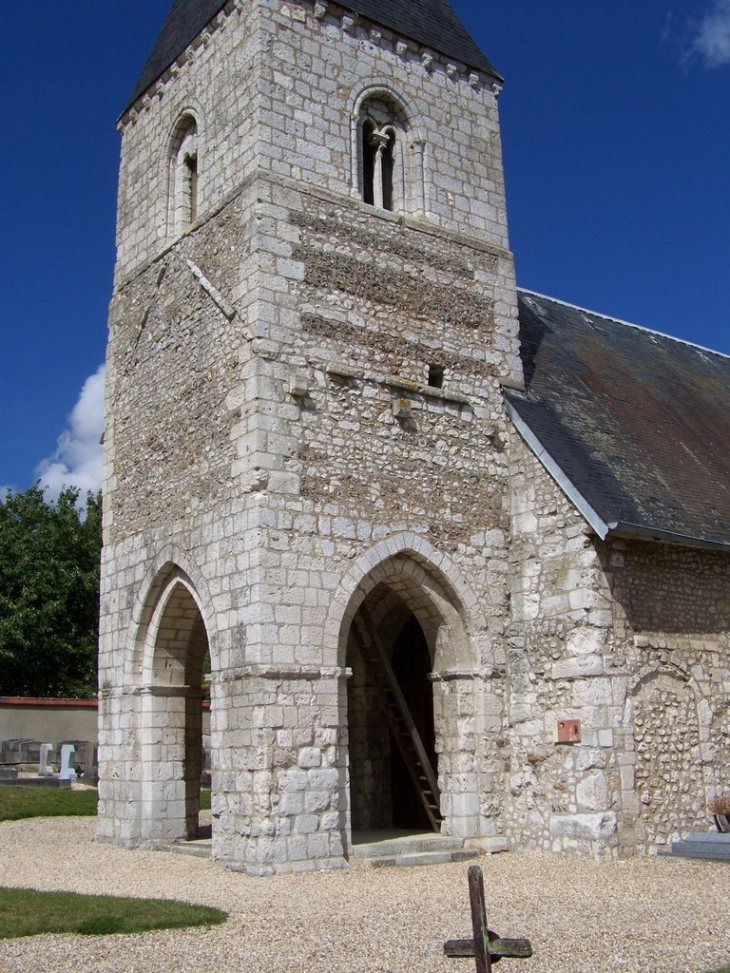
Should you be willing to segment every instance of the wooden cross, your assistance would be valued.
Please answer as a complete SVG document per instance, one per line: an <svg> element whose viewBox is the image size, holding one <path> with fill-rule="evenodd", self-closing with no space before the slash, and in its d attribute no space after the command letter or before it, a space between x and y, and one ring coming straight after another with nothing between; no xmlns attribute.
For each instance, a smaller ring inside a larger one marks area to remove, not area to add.
<svg viewBox="0 0 730 973"><path fill-rule="evenodd" d="M450 940L444 943L444 953L451 958L462 958L475 957L476 973L490 973L493 964L504 958L529 958L532 954L531 941L524 939L503 939L487 928L487 923L484 894L483 874L480 866L473 865L469 867L468 874L473 933L473 940Z"/></svg>

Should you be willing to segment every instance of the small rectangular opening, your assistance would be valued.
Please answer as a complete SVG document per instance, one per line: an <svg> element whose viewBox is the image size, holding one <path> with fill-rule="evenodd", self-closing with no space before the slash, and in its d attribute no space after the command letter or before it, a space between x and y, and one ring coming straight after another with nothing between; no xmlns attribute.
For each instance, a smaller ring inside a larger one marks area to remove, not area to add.
<svg viewBox="0 0 730 973"><path fill-rule="evenodd" d="M444 370L443 366L435 364L430 364L428 370L428 383L429 387L442 389L444 380Z"/></svg>

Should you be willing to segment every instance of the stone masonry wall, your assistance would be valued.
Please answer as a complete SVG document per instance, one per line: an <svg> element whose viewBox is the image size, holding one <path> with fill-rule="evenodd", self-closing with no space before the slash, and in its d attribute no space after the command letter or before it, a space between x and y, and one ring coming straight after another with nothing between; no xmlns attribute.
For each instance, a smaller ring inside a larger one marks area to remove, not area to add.
<svg viewBox="0 0 730 973"><path fill-rule="evenodd" d="M438 57L366 20L350 26L350 17L331 3L325 16L316 17L313 4L276 0L232 0L154 87L121 118L123 145L119 195L117 280L169 245L169 161L175 124L184 110L193 111L198 123L198 211L201 218L223 205L228 195L256 171L283 176L349 196L359 196L353 116L358 97L369 90L387 89L404 103L410 122L408 151L423 154L423 208L417 212L438 226L472 234L506 248L507 237L498 117L493 79Z"/></svg>
<svg viewBox="0 0 730 973"><path fill-rule="evenodd" d="M728 713L728 556L666 545L617 540L603 544L597 539L519 438L512 441L513 549L512 621L508 636L509 730L502 747L512 776L506 822L515 845L584 852L596 855L650 853L688 831L708 827L707 802L714 793L727 787L730 765L726 752ZM567 718L581 719L581 742L562 746L552 741L555 722Z"/></svg>
<svg viewBox="0 0 730 973"><path fill-rule="evenodd" d="M254 110L256 90L253 80L260 57L260 39L251 1L243 0L238 4L229 3L169 71L120 118L119 127L123 137L117 209L117 248L116 283L165 248L175 237L169 219L171 193L170 164L176 124L185 110L194 113L198 131L198 212L203 219L222 205L228 194L253 174L257 165L257 115Z"/></svg>
<svg viewBox="0 0 730 973"><path fill-rule="evenodd" d="M113 436L113 485L107 519L116 538L129 536L163 523L180 521L232 495L231 469L236 453L231 432L241 413L228 397L240 382L240 371L250 353L246 335L245 301L237 301L238 313L230 320L198 280L187 261L192 261L225 295L243 295L252 237L252 211L240 195L216 220L205 223L196 234L186 236L122 287L114 300L110 316L110 385L113 392L107 407L113 416L107 436ZM110 468L112 453L107 440L107 463Z"/></svg>
<svg viewBox="0 0 730 973"><path fill-rule="evenodd" d="M615 677L611 650L611 604L599 555L582 518L516 434L511 438L511 484L513 492L511 621L507 642L509 696L507 729L502 748L510 776L506 820L513 845L599 855L616 854L620 808L615 798L624 733L625 684ZM562 719L581 720L581 744L559 745L554 742L555 724Z"/></svg>
<svg viewBox="0 0 730 973"><path fill-rule="evenodd" d="M726 792L730 783L730 757L728 749L730 666L728 655L730 632L730 557L723 553L647 543L613 541L604 555L614 600L614 631L617 663L625 665L629 678L628 714L633 713L635 757L636 845L638 851L651 851L692 830L705 830L712 824L707 805L716 792Z"/></svg>
<svg viewBox="0 0 730 973"><path fill-rule="evenodd" d="M489 675L500 658L506 575L506 422L496 381L501 368L513 368L513 318L496 310L506 300L498 277L511 269L508 255L433 229L373 214L358 204L347 224L336 198L258 179L245 200L232 200L218 215L128 281L116 298L110 359L112 415L107 441L108 520L103 582L102 703L109 730L102 746L102 835L134 843L140 837L125 816L135 803L145 740L127 729L120 747L110 726L134 726L134 681L144 680L131 661L135 622L156 564L179 563L192 579L203 606L213 665L212 720L215 855L253 870L310 865L310 849L326 849L325 863L341 856L348 817L346 708L339 641L326 633L335 591L354 563L380 542L407 532L416 551L430 549L464 575L485 619L472 629L472 644L437 656L437 672L460 665L465 676L440 688L440 767L448 829L466 836L496 832L492 803L480 801L480 792L495 792L494 737L502 703L497 689L480 690L479 673ZM420 281L421 301L452 291L456 310L460 293L469 292L494 311L475 322L452 311L425 321L424 305L394 300L392 278L395 273ZM330 251L369 269L365 277L334 278L327 292L319 275ZM186 263L191 259L237 309L232 319ZM443 389L427 386L428 363L435 360L446 368ZM300 670L310 690L307 699L285 688ZM212 248L207 235L235 240L240 227L244 245ZM319 794L325 778L332 789L327 801ZM150 426L161 448L151 449ZM305 739L293 727L312 727ZM112 765L123 780L109 780Z"/></svg>
<svg viewBox="0 0 730 973"><path fill-rule="evenodd" d="M175 631L170 584L187 590L175 601L203 620L211 659L211 725L214 857L257 874L341 864L351 828L345 649L350 606L376 573L423 621L434 655L434 705L445 830L468 837L497 834L501 767L495 756L504 704L502 635L507 606L507 428L499 380L519 381L514 276L506 229L495 95L491 82L362 22L351 25L333 4L321 18L309 3L231 2L160 83L123 117L116 286L110 319L108 370L101 642L100 837L129 844L164 842L194 813L174 777L185 758L180 727L197 687L159 682L159 615ZM407 120L408 152L423 153L423 206L414 190L400 213L376 211L359 200L354 114L359 99L384 88ZM183 111L197 118L198 214L193 226L175 237L170 228L170 145Z"/></svg>

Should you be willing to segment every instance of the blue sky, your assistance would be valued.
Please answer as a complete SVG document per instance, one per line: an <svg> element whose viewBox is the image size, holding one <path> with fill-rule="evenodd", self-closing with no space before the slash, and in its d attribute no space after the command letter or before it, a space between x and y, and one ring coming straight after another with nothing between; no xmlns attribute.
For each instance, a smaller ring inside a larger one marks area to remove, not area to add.
<svg viewBox="0 0 730 973"><path fill-rule="evenodd" d="M511 242L519 285L730 353L730 0L613 0L612 4L571 0L453 0L453 5L506 81L500 102ZM0 33L5 41L0 71L4 102L3 158L0 173L0 394L4 420L0 429L0 488L26 489L40 474L55 490L62 481L93 488L98 480L101 380L114 255L114 226L119 137L114 126L170 5L168 0L40 0L35 6L0 3Z"/></svg>

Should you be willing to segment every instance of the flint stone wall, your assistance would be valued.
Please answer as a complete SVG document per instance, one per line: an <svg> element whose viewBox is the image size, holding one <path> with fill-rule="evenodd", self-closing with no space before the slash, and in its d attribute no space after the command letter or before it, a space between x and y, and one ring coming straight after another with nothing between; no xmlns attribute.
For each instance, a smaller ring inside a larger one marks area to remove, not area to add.
<svg viewBox="0 0 730 973"><path fill-rule="evenodd" d="M650 543L597 540L524 444L515 436L511 453L513 494L512 617L506 645L510 675L509 728L502 747L511 775L506 818L516 845L603 855L650 853L692 830L702 830L712 825L706 805L714 794L728 785L730 762L726 746L728 719L728 637L730 605L727 582L730 559L726 555ZM581 719L581 743L560 746L552 740L557 719Z"/></svg>

